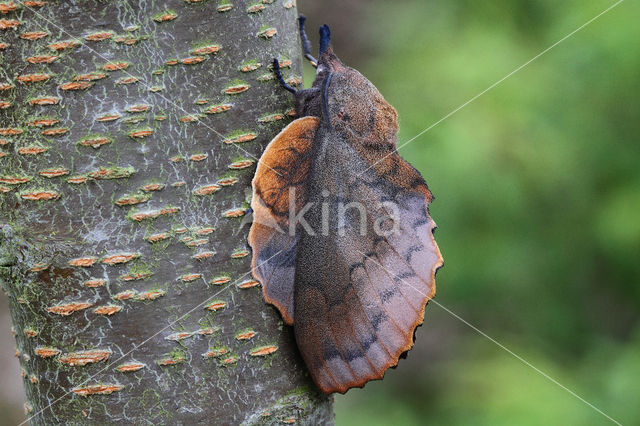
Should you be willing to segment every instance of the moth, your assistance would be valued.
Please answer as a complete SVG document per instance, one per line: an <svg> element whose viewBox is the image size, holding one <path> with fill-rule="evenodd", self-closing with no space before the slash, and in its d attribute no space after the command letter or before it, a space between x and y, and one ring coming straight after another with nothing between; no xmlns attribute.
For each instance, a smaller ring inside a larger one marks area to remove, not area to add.
<svg viewBox="0 0 640 426"><path fill-rule="evenodd" d="M275 74L281 85L294 95L297 118L282 130L268 145L259 162L253 182L252 210L254 214L248 241L253 250L252 274L262 284L263 298L279 310L285 323L293 327L297 346L315 382L324 393L344 392L353 387L363 387L368 380L381 379L388 368L397 365L399 358L413 346L415 328L422 323L426 304L435 295L435 273L444 262L433 236L436 227L427 208L433 197L423 178L396 150L397 112L361 73L343 64L332 51L329 26L321 26L319 56L317 60L310 55L310 44L304 30L305 18L299 18L301 38L305 55L318 70L310 89L296 90L283 80L277 58L273 63Z"/></svg>

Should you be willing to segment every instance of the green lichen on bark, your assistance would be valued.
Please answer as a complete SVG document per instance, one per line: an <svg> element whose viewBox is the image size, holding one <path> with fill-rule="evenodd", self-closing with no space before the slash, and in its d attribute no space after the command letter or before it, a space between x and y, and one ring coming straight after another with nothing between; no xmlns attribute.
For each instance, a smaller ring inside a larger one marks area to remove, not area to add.
<svg viewBox="0 0 640 426"><path fill-rule="evenodd" d="M257 159L270 139L290 121L291 98L273 80L261 82L257 64L269 64L274 57L294 59L284 78L301 74L301 58L296 25L297 12L290 1L264 2L247 13L254 3L172 0L129 2L77 1L19 3L0 18L15 21L0 33L0 87L0 154L0 282L9 300L19 362L23 370L27 412L33 424L172 423L266 424L332 422L331 401L315 389L297 352L290 328L284 327L278 313L263 302L259 288L250 283L250 255L246 239L247 194Z"/></svg>

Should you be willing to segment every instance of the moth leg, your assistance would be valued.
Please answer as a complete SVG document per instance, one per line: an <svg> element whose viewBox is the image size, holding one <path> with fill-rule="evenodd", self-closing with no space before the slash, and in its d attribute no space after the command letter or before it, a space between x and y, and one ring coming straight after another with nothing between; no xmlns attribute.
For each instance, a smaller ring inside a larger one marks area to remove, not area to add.
<svg viewBox="0 0 640 426"><path fill-rule="evenodd" d="M299 30L303 48L304 56L310 62L313 67L317 68L317 61L311 54L311 45L305 31L305 27L306 17L301 14L298 19L299 23Z"/></svg>
<svg viewBox="0 0 640 426"><path fill-rule="evenodd" d="M275 57L273 60L273 69L276 77L284 89L294 94L297 94L297 90L288 84L283 79L280 67L278 60Z"/></svg>

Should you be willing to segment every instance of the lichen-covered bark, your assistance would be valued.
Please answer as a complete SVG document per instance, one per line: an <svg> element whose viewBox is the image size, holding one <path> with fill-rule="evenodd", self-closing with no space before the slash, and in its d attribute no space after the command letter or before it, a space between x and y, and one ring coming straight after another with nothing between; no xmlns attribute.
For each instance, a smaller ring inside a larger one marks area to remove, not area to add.
<svg viewBox="0 0 640 426"><path fill-rule="evenodd" d="M291 120L292 99L275 82L268 66L273 56L280 59L290 84L301 84L301 66L294 0L266 0L244 3L236 0L100 1L0 1L0 280L9 299L16 340L16 353L22 368L27 399L25 409L33 424L132 422L138 424L189 423L217 424L332 423L331 401L314 388L298 355L292 335L275 310L263 302L258 284L251 276L246 220L250 184L256 161L269 140Z"/></svg>

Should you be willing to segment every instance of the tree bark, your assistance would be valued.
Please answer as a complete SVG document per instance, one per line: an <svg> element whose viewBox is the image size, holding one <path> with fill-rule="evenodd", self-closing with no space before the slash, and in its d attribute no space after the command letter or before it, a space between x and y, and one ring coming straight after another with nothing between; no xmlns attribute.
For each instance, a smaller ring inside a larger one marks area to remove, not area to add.
<svg viewBox="0 0 640 426"><path fill-rule="evenodd" d="M270 139L291 120L292 99L273 79L269 64L274 56L281 59L290 84L301 84L301 57L297 32L295 0L266 0L249 3L227 0L107 1L9 1L0 1L0 90L0 281L8 296L27 399L25 409L33 424L75 423L210 424L332 423L332 401L315 389L298 354L290 328L284 326L277 311L263 302L259 285L250 274L250 252L246 240L251 179L257 159Z"/></svg>

